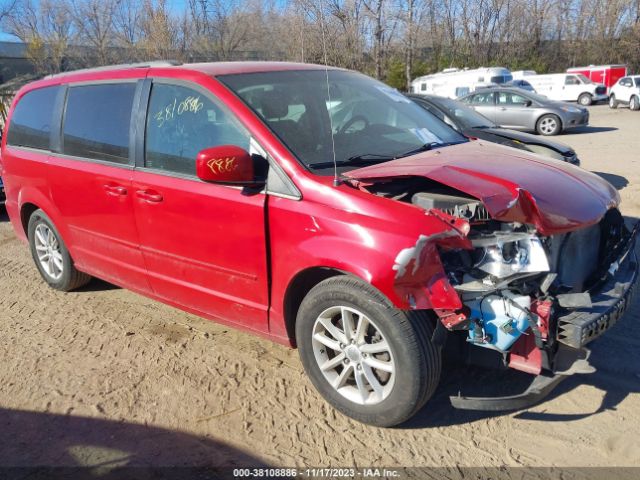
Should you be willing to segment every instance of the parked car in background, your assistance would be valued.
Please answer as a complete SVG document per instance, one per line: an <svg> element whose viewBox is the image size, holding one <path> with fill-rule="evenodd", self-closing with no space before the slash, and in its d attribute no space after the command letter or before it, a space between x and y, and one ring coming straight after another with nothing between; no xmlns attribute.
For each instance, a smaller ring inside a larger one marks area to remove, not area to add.
<svg viewBox="0 0 640 480"><path fill-rule="evenodd" d="M459 100L468 105L490 120L501 127L519 130L533 131L546 136L556 135L566 129L588 125L589 113L586 108L562 102L553 101L541 95L514 88L499 87L485 90L464 97Z"/></svg>
<svg viewBox="0 0 640 480"><path fill-rule="evenodd" d="M607 92L605 85L593 82L588 78L582 74L561 74L551 74L527 76L526 80L531 84L538 94L543 95L552 100L572 102L576 102L584 106L588 106L596 102L608 99Z"/></svg>
<svg viewBox="0 0 640 480"><path fill-rule="evenodd" d="M622 78L612 87L609 99L609 104L610 108L617 108L620 104L629 106L630 110L640 110L640 75L635 75L633 76L627 76Z"/></svg>
<svg viewBox="0 0 640 480"><path fill-rule="evenodd" d="M611 89L618 81L622 77L627 76L628 70L626 65L591 65L586 67L575 67L567 69L567 73L578 74L582 74L596 84L603 84L607 89L607 93L610 93Z"/></svg>
<svg viewBox="0 0 640 480"><path fill-rule="evenodd" d="M459 101L433 95L412 95L407 95L418 104L429 111L466 136L504 145L539 154L576 165L581 164L575 152L571 147L558 142L553 142L542 137L515 130L501 128L496 124L463 103Z"/></svg>
<svg viewBox="0 0 640 480"><path fill-rule="evenodd" d="M320 394L339 411L359 421L380 426L398 425L415 415L433 395L441 377L444 345L453 345L460 360L479 365L488 357L497 368L511 368L532 374L532 384L522 395L479 399L457 396L450 400L457 408L520 409L539 400L571 372L585 372L586 345L613 325L629 305L638 270L634 246L637 228L629 231L618 208L621 199L615 188L599 176L574 166L486 142L471 141L397 91L360 73L318 65L275 62L234 62L179 64L165 62L119 66L54 75L23 87L13 101L1 147L8 214L17 237L26 242L43 281L60 292L79 288L94 276L206 318L235 326L298 348L303 367ZM125 328L126 313L118 319Z"/></svg>
<svg viewBox="0 0 640 480"><path fill-rule="evenodd" d="M502 67L492 67L490 68L466 69L455 69L457 68L446 69L441 72L416 78L411 83L411 93L422 94L433 94L451 98L457 98L468 94L482 88L489 86L501 84L511 81L513 78L509 70Z"/></svg>

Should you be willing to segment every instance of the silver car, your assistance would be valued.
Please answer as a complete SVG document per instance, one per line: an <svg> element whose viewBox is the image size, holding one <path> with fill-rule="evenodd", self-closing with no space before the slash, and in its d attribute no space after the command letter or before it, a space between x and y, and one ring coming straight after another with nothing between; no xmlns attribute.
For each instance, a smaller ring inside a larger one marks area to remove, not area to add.
<svg viewBox="0 0 640 480"><path fill-rule="evenodd" d="M483 90L470 94L459 99L501 127L520 130L533 131L546 136L558 134L564 130L575 127L588 125L589 113L585 107L573 105L564 102L554 101L535 93L527 92L517 88L506 88L502 87Z"/></svg>

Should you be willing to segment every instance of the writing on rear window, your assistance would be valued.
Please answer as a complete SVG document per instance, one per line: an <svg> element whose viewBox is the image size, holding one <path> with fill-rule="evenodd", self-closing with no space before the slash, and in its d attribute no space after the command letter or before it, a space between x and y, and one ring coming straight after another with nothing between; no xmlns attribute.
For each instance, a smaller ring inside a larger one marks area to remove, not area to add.
<svg viewBox="0 0 640 480"><path fill-rule="evenodd" d="M200 99L200 97L189 96L179 102L177 98L174 98L172 102L159 111L154 116L158 127L162 127L164 123L175 118L176 115L181 115L185 113L198 113L204 106L203 102Z"/></svg>

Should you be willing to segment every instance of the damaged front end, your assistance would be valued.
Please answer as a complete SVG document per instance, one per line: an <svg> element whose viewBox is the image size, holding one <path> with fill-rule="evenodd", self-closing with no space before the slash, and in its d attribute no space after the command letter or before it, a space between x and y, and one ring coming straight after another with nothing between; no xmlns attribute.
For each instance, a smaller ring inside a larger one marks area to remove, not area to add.
<svg viewBox="0 0 640 480"><path fill-rule="evenodd" d="M396 289L410 296L412 309L430 308L435 312L444 328L458 336L464 336L468 348L492 350L504 366L536 375L528 390L516 396L484 398L452 397L451 402L456 408L487 410L520 409L541 400L558 383L569 374L591 372L586 344L607 330L621 317L630 301L639 274L634 248L639 226L628 229L616 206L605 205L598 221L568 230L561 228L540 228L541 222L530 221L538 210L534 195L518 188L516 200L506 205L499 214L479 199L454 187L425 178L405 177L400 179L369 180L353 184L371 193L415 205L454 228L441 235L421 238L413 248L401 251L396 259ZM421 303L409 292L422 280L429 290L430 301ZM418 253L433 261L420 260ZM521 212L518 222L514 213Z"/></svg>
<svg viewBox="0 0 640 480"><path fill-rule="evenodd" d="M470 236L474 250L450 250L441 252L444 268L465 306L466 322L458 327L467 330L469 344L496 350L507 367L537 375L528 390L516 396L494 398L452 397L452 404L458 408L484 410L498 410L523 408L542 399L558 383L569 374L594 372L588 363L589 352L585 346L608 329L622 316L630 302L637 282L638 268L634 247L640 224L629 230L617 209L610 209L599 223L564 234L543 236L521 224L501 224L498 231L487 232L490 223L471 229Z"/></svg>

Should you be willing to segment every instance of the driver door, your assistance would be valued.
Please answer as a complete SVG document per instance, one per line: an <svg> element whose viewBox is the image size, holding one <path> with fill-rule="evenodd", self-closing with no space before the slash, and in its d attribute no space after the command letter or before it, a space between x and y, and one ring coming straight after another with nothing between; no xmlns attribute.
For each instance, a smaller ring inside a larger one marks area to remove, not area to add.
<svg viewBox="0 0 640 480"><path fill-rule="evenodd" d="M207 183L197 178L195 172L195 157L201 149L222 145L235 145L250 151L250 136L211 93L196 85L175 84L156 78L151 87L145 129L144 164L137 167L133 179L134 212L139 232L141 248L148 272L149 282L155 294L166 301L203 316L240 324L252 330L266 331L268 302L266 241L265 234L265 194L249 193L238 187Z"/></svg>
<svg viewBox="0 0 640 480"><path fill-rule="evenodd" d="M519 129L528 128L535 128L535 120L532 109L527 105L530 105L530 101L521 95L507 91L496 93L496 123L503 127Z"/></svg>
<svg viewBox="0 0 640 480"><path fill-rule="evenodd" d="M563 101L577 101L579 95L585 91L582 83L579 78L575 75L567 75L565 78L565 83L563 87Z"/></svg>

